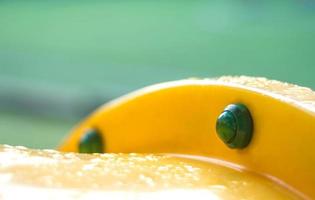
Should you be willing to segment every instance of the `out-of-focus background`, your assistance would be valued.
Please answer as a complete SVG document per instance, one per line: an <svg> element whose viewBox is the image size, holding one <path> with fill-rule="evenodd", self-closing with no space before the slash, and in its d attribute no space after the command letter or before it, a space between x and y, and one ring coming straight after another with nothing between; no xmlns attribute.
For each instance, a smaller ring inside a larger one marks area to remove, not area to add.
<svg viewBox="0 0 315 200"><path fill-rule="evenodd" d="M242 75L263 76L315 88L315 2L311 0L264 1L232 0L208 1L204 0L184 1L175 0L149 1L121 1L117 0L101 1L71 1L51 0L45 1L1 0L0 5L0 144L23 145L36 148L53 148L77 122L99 105L128 92L153 83L190 77L214 77L222 75Z"/></svg>

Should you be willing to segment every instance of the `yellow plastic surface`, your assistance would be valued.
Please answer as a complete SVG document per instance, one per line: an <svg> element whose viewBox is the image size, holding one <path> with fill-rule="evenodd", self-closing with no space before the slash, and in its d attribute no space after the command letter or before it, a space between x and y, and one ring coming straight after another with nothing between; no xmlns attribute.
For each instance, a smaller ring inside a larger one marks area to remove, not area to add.
<svg viewBox="0 0 315 200"><path fill-rule="evenodd" d="M207 199L253 199L257 200L274 199L298 199L295 195L274 183L255 174L229 168L207 161L193 160L172 155L132 154L110 154L94 155L70 153L62 153L50 150L32 150L21 147L0 146L0 199L7 199L125 199L196 199L200 200Z"/></svg>
<svg viewBox="0 0 315 200"><path fill-rule="evenodd" d="M98 128L104 136L105 151L112 153L174 153L200 155L234 163L242 167L273 179L281 180L283 185L287 185L306 198L315 198L315 117L315 94L311 90L293 85L262 79L243 77L238 78L226 77L216 80L185 80L156 85L141 90L121 98L102 107L77 126L60 147L61 151L77 152L79 139L88 128ZM242 150L229 149L218 137L215 130L216 119L226 106L232 103L244 103L251 112L254 122L254 134L250 145Z"/></svg>

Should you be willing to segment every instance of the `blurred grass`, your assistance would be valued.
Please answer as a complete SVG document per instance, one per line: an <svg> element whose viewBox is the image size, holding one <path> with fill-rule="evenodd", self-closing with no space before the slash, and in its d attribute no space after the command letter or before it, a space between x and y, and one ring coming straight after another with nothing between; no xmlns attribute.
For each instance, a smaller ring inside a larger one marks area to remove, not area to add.
<svg viewBox="0 0 315 200"><path fill-rule="evenodd" d="M315 69L315 5L313 1L304 0L300 1L291 0L285 1L256 1L234 0L208 1L204 0L188 1L175 0L171 1L73 1L12 1L0 1L0 101L0 112L22 111L23 115L1 115L8 125L0 127L0 141L15 144L29 144L33 147L52 146L56 144L56 140L45 141L46 134L56 131L56 138L60 137L59 132L71 125L62 122L63 118L73 121L86 114L87 110L101 103L143 86L158 82L189 77L211 77L223 75L242 75L263 76L315 88L315 80L313 76ZM32 144L19 138L17 132L36 138ZM19 125L25 120L29 125L50 129L43 132L40 128L26 129ZM43 113L47 118L50 114L61 119L58 121L41 119ZM32 113L33 120L29 121L28 113Z"/></svg>
<svg viewBox="0 0 315 200"><path fill-rule="evenodd" d="M65 133L69 132L75 122L70 121L51 119L44 119L36 117L20 115L9 113L0 113L0 132L1 130L0 138L1 144L20 145L36 148L54 148L60 143L62 138L65 137Z"/></svg>

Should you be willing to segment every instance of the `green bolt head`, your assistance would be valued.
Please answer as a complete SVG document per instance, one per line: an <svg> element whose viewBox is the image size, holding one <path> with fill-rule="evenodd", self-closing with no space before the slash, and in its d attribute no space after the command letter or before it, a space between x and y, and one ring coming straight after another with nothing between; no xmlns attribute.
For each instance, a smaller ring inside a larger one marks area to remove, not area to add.
<svg viewBox="0 0 315 200"><path fill-rule="evenodd" d="M253 121L250 113L246 106L242 104L229 104L220 115L217 120L216 125L216 129L217 133L220 138L228 147L233 148L242 149L249 145L253 132Z"/></svg>
<svg viewBox="0 0 315 200"><path fill-rule="evenodd" d="M79 152L82 153L103 153L104 146L103 144L103 140L101 135L97 130L93 129L88 129L82 136L79 142Z"/></svg>

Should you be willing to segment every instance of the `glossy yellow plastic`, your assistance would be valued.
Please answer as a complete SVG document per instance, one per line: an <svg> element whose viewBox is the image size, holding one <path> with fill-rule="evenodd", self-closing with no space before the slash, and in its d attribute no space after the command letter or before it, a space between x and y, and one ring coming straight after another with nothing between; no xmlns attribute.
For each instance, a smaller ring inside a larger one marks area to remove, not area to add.
<svg viewBox="0 0 315 200"><path fill-rule="evenodd" d="M196 80L184 80L155 85L130 94L103 106L76 127L60 147L61 151L78 152L78 142L86 130L92 128L97 128L103 135L105 146L104 152L117 153L175 153L205 156L234 163L249 171L253 171L277 181L279 183L285 185L306 198L315 198L315 106L315 93L309 89L275 81L270 81L260 78L238 77L225 77L214 80L210 79ZM241 103L247 106L253 116L254 128L253 137L249 145L245 149L239 150L229 149L217 136L215 128L216 119L226 106L232 103Z"/></svg>

